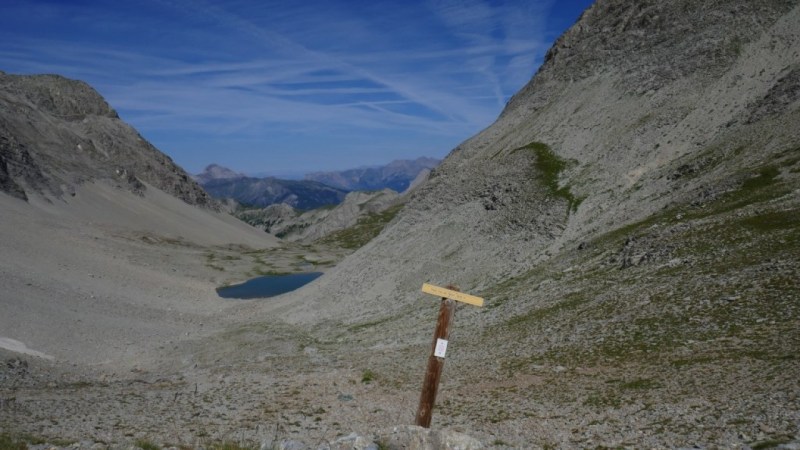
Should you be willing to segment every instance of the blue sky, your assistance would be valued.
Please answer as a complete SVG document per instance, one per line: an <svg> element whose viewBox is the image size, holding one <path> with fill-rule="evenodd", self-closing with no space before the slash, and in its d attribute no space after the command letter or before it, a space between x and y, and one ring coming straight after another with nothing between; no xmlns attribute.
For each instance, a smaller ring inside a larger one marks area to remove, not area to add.
<svg viewBox="0 0 800 450"><path fill-rule="evenodd" d="M475 0L387 1L228 1L196 0L28 1L2 0L0 7L0 69L8 73L54 73L86 81L96 88L130 125L193 174L213 161L241 172L294 176L317 170L337 170L423 156L444 157L454 146L494 122L508 98L530 79L552 42L591 4L591 0L558 1L542 0L485 1Z"/></svg>

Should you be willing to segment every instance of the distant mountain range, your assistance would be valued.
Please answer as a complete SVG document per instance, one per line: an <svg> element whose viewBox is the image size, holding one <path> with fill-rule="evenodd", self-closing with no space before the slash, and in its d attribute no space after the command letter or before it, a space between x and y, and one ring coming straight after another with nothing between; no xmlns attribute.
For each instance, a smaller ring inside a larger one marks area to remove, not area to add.
<svg viewBox="0 0 800 450"><path fill-rule="evenodd" d="M244 176L230 176L219 178L208 178L208 171L195 178L212 197L219 199L233 199L243 205L251 207L265 207L270 205L283 203L300 210L309 210L328 205L340 204L346 195L347 191L322 184L318 182L305 180L284 180L272 177L262 178L256 178ZM228 172L219 172L229 176Z"/></svg>
<svg viewBox="0 0 800 450"><path fill-rule="evenodd" d="M216 164L208 165L203 172L194 176L194 178L200 185L218 180L228 180L233 179L246 178L247 176L243 174L235 172L232 170Z"/></svg>
<svg viewBox="0 0 800 450"><path fill-rule="evenodd" d="M374 191L388 188L398 192L404 192L421 171L434 169L441 161L435 158L421 157L414 160L396 160L384 166L359 168L341 171L321 172L316 172L305 175L305 179L321 182L327 185L351 191Z"/></svg>
<svg viewBox="0 0 800 450"><path fill-rule="evenodd" d="M349 191L379 191L385 189L402 192L409 188L420 175L425 175L441 161L433 158L422 157L415 160L398 160L379 167L359 168L336 172L317 172L306 175L305 180L286 180L273 177L257 178L238 173L217 164L211 164L201 173L193 177L213 197L219 199L232 199L241 204L251 207L266 207L270 205L283 203L301 210L308 210L341 203Z"/></svg>

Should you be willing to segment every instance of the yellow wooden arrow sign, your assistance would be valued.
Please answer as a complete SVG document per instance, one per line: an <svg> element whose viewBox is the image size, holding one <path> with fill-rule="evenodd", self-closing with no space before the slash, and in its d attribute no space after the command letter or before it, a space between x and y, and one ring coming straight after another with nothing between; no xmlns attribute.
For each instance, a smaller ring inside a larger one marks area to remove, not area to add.
<svg viewBox="0 0 800 450"><path fill-rule="evenodd" d="M482 307L484 303L484 299L479 297L474 296L456 291L433 285L426 283L422 284L422 292L437 296L451 299L470 304L475 306Z"/></svg>

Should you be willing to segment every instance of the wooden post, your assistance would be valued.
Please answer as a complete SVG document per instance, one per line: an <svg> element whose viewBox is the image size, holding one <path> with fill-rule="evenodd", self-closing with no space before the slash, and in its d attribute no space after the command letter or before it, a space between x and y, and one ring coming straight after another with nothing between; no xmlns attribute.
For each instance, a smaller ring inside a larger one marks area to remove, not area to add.
<svg viewBox="0 0 800 450"><path fill-rule="evenodd" d="M426 428L430 428L432 417L432 410L434 405L445 360L444 356L440 357L435 355L436 346L440 339L448 341L453 317L455 310L455 301L447 298L442 298L440 309L435 330L426 372L423 385L416 417L416 425ZM448 285L448 289L457 291L458 289Z"/></svg>
<svg viewBox="0 0 800 450"><path fill-rule="evenodd" d="M443 367L452 322L455 310L455 300L479 307L483 307L484 299L467 294L461 293L457 287L451 285L444 288L424 283L422 287L422 292L441 297L441 306L434 335L421 395L416 417L416 425L426 428L430 428L431 419Z"/></svg>

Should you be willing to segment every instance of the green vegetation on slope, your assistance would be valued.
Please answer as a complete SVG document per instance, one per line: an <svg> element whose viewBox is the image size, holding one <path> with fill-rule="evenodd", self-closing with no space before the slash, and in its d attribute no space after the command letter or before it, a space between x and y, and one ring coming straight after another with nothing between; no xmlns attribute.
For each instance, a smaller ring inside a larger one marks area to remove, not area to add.
<svg viewBox="0 0 800 450"><path fill-rule="evenodd" d="M352 249L356 249L361 247L377 236L383 229L397 214L402 208L404 204L399 204L379 213L372 213L362 218L352 227L332 233L319 241L321 244L332 244L343 248Z"/></svg>
<svg viewBox="0 0 800 450"><path fill-rule="evenodd" d="M562 198L568 202L568 211L572 212L576 211L582 200L571 193L569 186L559 187L559 175L567 168L568 162L557 156L548 145L540 142L533 142L513 150L512 153L522 150L528 150L533 152L536 157L534 166L541 176L543 182L553 196Z"/></svg>
<svg viewBox="0 0 800 450"><path fill-rule="evenodd" d="M27 450L28 446L25 442L15 439L9 435L4 433L5 434L0 434L0 450Z"/></svg>
<svg viewBox="0 0 800 450"><path fill-rule="evenodd" d="M715 361L755 360L782 363L796 359L791 350L800 338L795 329L799 312L796 280L792 275L800 242L800 212L795 204L783 202L794 185L782 179L775 162L751 169L740 175L737 187L706 203L678 205L640 221L605 233L581 246L496 286L488 294L501 300L499 308L515 311L505 324L490 332L505 331L519 340L548 334L543 330L572 330L570 341L542 347L528 356L504 363L512 372L541 361L565 365L592 365L612 361L641 364L664 359L676 367ZM509 301L543 288L551 292L526 311Z"/></svg>

